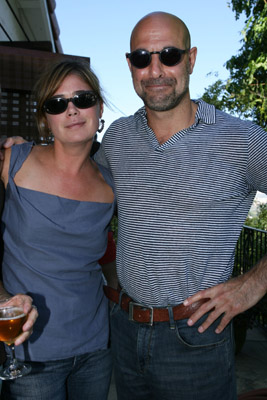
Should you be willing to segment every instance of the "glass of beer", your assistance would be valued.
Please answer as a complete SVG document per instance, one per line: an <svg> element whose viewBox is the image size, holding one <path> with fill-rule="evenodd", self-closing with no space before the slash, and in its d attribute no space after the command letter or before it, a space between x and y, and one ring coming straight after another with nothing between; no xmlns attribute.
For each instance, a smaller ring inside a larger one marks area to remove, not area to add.
<svg viewBox="0 0 267 400"><path fill-rule="evenodd" d="M0 374L0 379L5 380L15 379L23 376L27 374L31 371L31 367L29 365L20 363L15 356L15 347L14 343L16 339L22 332L22 327L25 322L27 317L24 313L22 308L15 306L0 306L0 340L7 344L11 349L11 353L10 360L8 364L4 370Z"/></svg>

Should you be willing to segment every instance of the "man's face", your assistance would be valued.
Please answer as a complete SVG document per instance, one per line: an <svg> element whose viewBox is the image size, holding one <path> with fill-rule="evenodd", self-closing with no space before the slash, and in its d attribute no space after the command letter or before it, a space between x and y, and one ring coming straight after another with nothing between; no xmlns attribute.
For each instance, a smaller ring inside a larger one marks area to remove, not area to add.
<svg viewBox="0 0 267 400"><path fill-rule="evenodd" d="M153 54L151 62L146 68L139 69L131 65L130 60L127 59L132 76L134 87L137 94L144 102L147 108L156 111L164 111L172 109L176 107L187 94L189 98L189 75L192 73L196 54L196 49L194 48L182 55L181 62L175 66L169 67L161 63L158 54ZM131 51L139 49L144 49L150 51L160 51L164 48L169 47L174 47L185 50L183 29L171 20L159 18L151 18L142 23L134 33L132 38L131 47Z"/></svg>

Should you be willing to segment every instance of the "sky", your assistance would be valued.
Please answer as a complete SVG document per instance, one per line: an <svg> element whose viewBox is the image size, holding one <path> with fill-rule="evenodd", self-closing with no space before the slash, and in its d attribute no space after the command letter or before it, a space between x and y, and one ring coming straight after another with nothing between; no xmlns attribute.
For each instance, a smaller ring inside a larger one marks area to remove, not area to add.
<svg viewBox="0 0 267 400"><path fill-rule="evenodd" d="M60 41L65 54L90 57L91 66L98 77L111 108L105 107L103 117L105 121L105 128L102 134L97 134L100 142L104 133L112 121L118 118L135 113L143 104L141 100L134 91L130 73L124 53L131 51L129 45L131 32L136 23L145 15L154 11L162 11L174 14L183 20L189 29L191 36L191 45L197 47L198 53L194 71L190 78L190 94L193 99L200 98L206 88L219 78L224 80L230 76L224 65L233 55L237 55L242 45L242 33L245 23L245 16L241 15L239 19L235 20L235 14L228 5L229 0L164 0L100 0L56 0L56 7L55 11L60 30ZM267 202L267 196L258 191L257 200Z"/></svg>
<svg viewBox="0 0 267 400"><path fill-rule="evenodd" d="M192 47L198 47L198 53L195 68L190 80L190 94L193 99L201 97L205 89L217 79L216 74L222 79L227 79L229 75L224 65L241 48L242 30L244 26L245 16L236 21L234 12L228 6L228 0L163 0L93 0L57 0L55 11L60 30L60 39L64 54L90 57L92 68L100 80L102 86L107 99L113 110L105 107L103 117L106 121L105 129L116 119L133 113L144 104L134 91L130 74L126 60L125 53L130 51L129 42L132 29L139 20L148 13L155 11L165 11L176 15L185 22L191 34ZM98 135L98 139L102 140L102 136Z"/></svg>

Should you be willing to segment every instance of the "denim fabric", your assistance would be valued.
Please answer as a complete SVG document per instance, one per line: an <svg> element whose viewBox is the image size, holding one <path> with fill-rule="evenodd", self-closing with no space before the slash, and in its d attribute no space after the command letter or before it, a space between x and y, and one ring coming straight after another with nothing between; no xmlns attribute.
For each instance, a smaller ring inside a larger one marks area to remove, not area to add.
<svg viewBox="0 0 267 400"><path fill-rule="evenodd" d="M236 400L236 392L232 327L231 324L219 335L214 332L216 324L210 328L204 333L200 334L196 331L198 324L194 327L187 327L187 320L173 321L173 326L168 322L156 323L152 326L129 321L128 314L115 305L111 313L111 341L114 360L116 387L117 385L118 400L165 400L175 399L180 400Z"/></svg>
<svg viewBox="0 0 267 400"><path fill-rule="evenodd" d="M63 360L47 362L30 362L32 369L30 374L12 381L3 381L3 386L1 396L1 400L89 400L106 400L108 395L112 369L112 359L110 349L95 352Z"/></svg>

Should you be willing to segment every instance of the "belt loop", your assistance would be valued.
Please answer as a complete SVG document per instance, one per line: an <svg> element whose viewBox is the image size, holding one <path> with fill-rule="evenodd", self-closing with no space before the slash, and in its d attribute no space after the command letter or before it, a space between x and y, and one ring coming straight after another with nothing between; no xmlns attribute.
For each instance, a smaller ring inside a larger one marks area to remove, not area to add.
<svg viewBox="0 0 267 400"><path fill-rule="evenodd" d="M174 330L175 328L175 323L173 313L173 307L171 306L166 307L168 308L169 318L170 325L170 329Z"/></svg>
<svg viewBox="0 0 267 400"><path fill-rule="evenodd" d="M121 308L121 303L123 294L125 294L126 293L124 289L121 289L119 295L119 303L118 303Z"/></svg>

